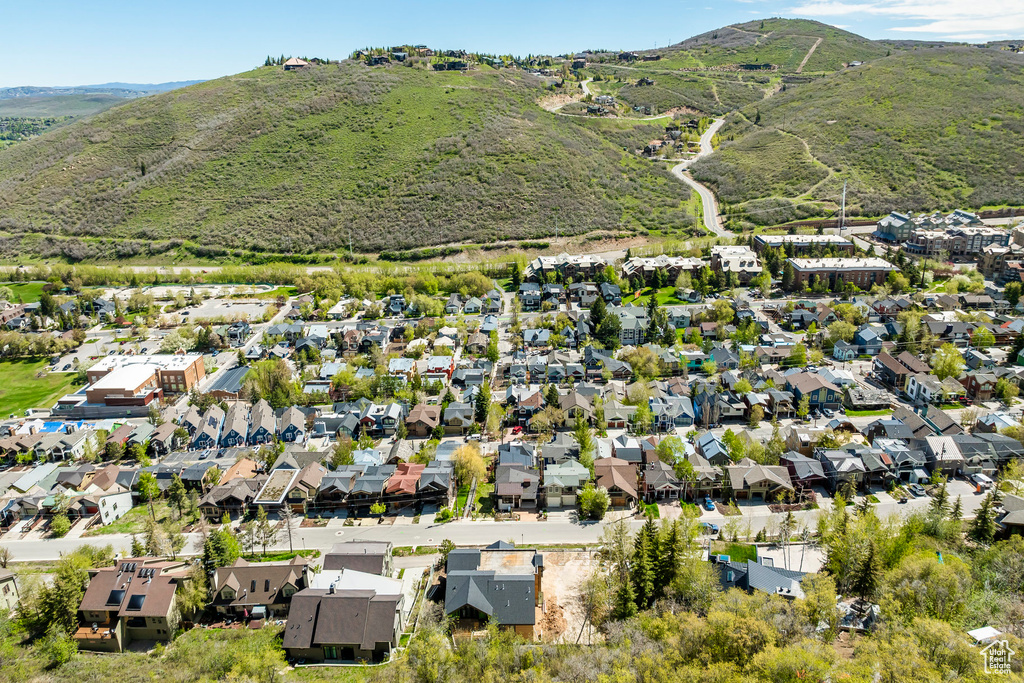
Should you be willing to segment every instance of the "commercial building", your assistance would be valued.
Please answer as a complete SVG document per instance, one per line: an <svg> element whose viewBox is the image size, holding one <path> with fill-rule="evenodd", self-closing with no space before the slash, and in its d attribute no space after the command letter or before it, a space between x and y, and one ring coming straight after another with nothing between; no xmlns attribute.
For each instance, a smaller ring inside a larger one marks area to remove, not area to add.
<svg viewBox="0 0 1024 683"><path fill-rule="evenodd" d="M59 399L53 412L67 418L85 418L138 416L145 415L150 405L167 395L186 393L205 377L203 358L200 354L167 355L107 356L87 370L88 384L74 393Z"/></svg>
<svg viewBox="0 0 1024 683"><path fill-rule="evenodd" d="M839 279L865 290L876 284L880 285L885 283L889 273L899 269L881 258L870 257L868 258L791 258L787 261L794 270L794 287L801 289L812 284L816 275L831 288Z"/></svg>
<svg viewBox="0 0 1024 683"><path fill-rule="evenodd" d="M824 250L829 248L835 253L842 253L853 254L853 244L848 240L837 235L828 234L796 235L768 235L760 234L753 237L753 250L760 255L766 247L784 250L787 256L802 256L816 249Z"/></svg>

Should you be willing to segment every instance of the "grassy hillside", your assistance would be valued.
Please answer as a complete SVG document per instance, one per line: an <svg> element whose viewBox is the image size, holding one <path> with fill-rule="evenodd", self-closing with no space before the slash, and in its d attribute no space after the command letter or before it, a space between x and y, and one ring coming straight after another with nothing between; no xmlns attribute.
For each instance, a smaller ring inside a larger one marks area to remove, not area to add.
<svg viewBox="0 0 1024 683"><path fill-rule="evenodd" d="M710 183L727 203L738 204L759 198L787 198L791 205L802 202L836 202L844 180L849 182L847 202L853 213L875 215L893 210L925 210L959 206L976 207L1024 202L1024 151L1019 143L1024 132L1024 58L998 51L962 48L943 48L903 52L796 87L732 115L722 133L721 152L694 165L694 177ZM768 214L751 211L750 218L762 223Z"/></svg>
<svg viewBox="0 0 1024 683"><path fill-rule="evenodd" d="M457 242L528 238L559 233L688 226L693 220L681 208L690 195L664 168L623 153L622 136L646 136L647 131L619 131L608 137L586 120L547 113L537 106L543 82L518 72L482 69L463 74L404 67L372 68L348 62L290 72L268 67L137 100L0 152L0 230L14 236L36 233L84 238L103 236L138 241L192 241L212 249L248 249L297 253L347 248L350 235L356 249L371 251Z"/></svg>
<svg viewBox="0 0 1024 683"><path fill-rule="evenodd" d="M17 117L27 117L87 116L98 113L118 104L125 102L125 98L108 94L76 94L70 95L24 97L0 99L0 116Z"/></svg>
<svg viewBox="0 0 1024 683"><path fill-rule="evenodd" d="M822 40L804 67L804 72L833 71L852 61L868 61L885 55L888 49L878 43L849 32L815 21L774 18L733 25L693 37L676 45L650 52L660 54L662 58L657 64L664 68L720 67L741 64L776 64L782 73L794 73L818 38Z"/></svg>

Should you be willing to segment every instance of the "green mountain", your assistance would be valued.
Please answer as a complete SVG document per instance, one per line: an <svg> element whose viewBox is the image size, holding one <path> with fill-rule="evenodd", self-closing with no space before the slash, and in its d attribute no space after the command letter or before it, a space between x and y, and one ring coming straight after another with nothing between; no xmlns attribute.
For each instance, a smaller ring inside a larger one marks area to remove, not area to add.
<svg viewBox="0 0 1024 683"><path fill-rule="evenodd" d="M146 252L145 242L158 241L161 251L187 240L207 250L247 250L293 253L347 249L350 237L357 250L378 251L452 243L538 238L554 233L682 228L694 222L682 207L691 194L667 170L623 151L640 146L664 128L626 123L620 126L545 112L536 102L549 93L543 80L517 71L480 66L465 73L432 71L425 60L414 66L371 67L351 61L288 72L271 66L130 102L0 152L0 229L10 237L0 249L9 254L25 246L14 239L30 234L139 241L124 253ZM68 258L94 258L90 245L75 241L56 250Z"/></svg>
<svg viewBox="0 0 1024 683"><path fill-rule="evenodd" d="M963 206L976 208L1024 201L1024 150L1020 143L1024 130L1024 59L1009 52L990 49L951 47L900 52L787 90L731 115L721 133L723 142L718 153L694 165L695 177L710 184L739 220L763 224L830 212L838 203L844 181L848 183L847 206L852 214L880 215L891 210L926 210Z"/></svg>

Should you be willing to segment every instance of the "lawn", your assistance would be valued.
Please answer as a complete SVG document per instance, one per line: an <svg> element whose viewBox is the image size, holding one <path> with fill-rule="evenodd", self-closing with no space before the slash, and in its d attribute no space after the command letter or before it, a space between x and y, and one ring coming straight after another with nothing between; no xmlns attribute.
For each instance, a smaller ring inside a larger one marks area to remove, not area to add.
<svg viewBox="0 0 1024 683"><path fill-rule="evenodd" d="M660 517L660 511L658 505L655 503L645 504L641 503L645 516L650 518L655 519Z"/></svg>
<svg viewBox="0 0 1024 683"><path fill-rule="evenodd" d="M45 360L0 361L0 376L3 380L0 390L0 415L5 417L11 414L22 415L27 408L49 408L56 400L70 391L75 375L68 373L48 373L40 377L36 376L48 365Z"/></svg>
<svg viewBox="0 0 1024 683"><path fill-rule="evenodd" d="M728 555L731 561L740 562L753 561L757 561L757 550L756 546L751 544L729 543L718 541L711 544L711 550L713 554L724 555Z"/></svg>
<svg viewBox="0 0 1024 683"><path fill-rule="evenodd" d="M680 305L686 303L675 296L675 286L668 286L657 290L657 299L659 304L663 306L668 305ZM640 296L636 297L632 294L623 297L623 305L629 305L646 306L650 299L653 288L646 288L640 292Z"/></svg>
<svg viewBox="0 0 1024 683"><path fill-rule="evenodd" d="M494 489L494 484L484 482L478 484L476 493L474 510L483 514L490 514L493 510L494 500L492 496Z"/></svg>
<svg viewBox="0 0 1024 683"><path fill-rule="evenodd" d="M881 410L866 410L862 411L848 410L844 413L849 417L862 417L883 416L890 415L893 411L890 409L883 409Z"/></svg>
<svg viewBox="0 0 1024 683"><path fill-rule="evenodd" d="M469 493L469 488L468 484L463 486L460 486L457 492L457 497L455 511L457 515L463 511L467 501Z"/></svg>
<svg viewBox="0 0 1024 683"><path fill-rule="evenodd" d="M37 282L9 283L0 284L0 286L6 287L13 292L12 302L31 303L39 301L44 287L47 283L39 281Z"/></svg>
<svg viewBox="0 0 1024 683"><path fill-rule="evenodd" d="M87 537L101 536L111 534L139 534L145 532L146 522L150 517L149 505L140 503L122 517L107 526L94 527L83 535ZM163 522L171 513L169 505L163 500L154 501L154 510L157 522Z"/></svg>

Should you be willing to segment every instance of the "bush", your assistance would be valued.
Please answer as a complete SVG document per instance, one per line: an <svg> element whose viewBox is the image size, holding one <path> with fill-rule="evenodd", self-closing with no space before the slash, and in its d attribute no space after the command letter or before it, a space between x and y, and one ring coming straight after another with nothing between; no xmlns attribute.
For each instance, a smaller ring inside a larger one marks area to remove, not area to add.
<svg viewBox="0 0 1024 683"><path fill-rule="evenodd" d="M578 497L578 501L580 512L580 516L585 519L598 520L602 519L610 505L610 498L606 489L602 487L596 488L588 484L580 493Z"/></svg>
<svg viewBox="0 0 1024 683"><path fill-rule="evenodd" d="M449 508L442 508L435 516L435 523L443 523L449 521L453 516L452 510Z"/></svg>
<svg viewBox="0 0 1024 683"><path fill-rule="evenodd" d="M60 513L53 517L50 524L50 530L54 537L60 538L65 536L70 530L71 524L66 514Z"/></svg>

